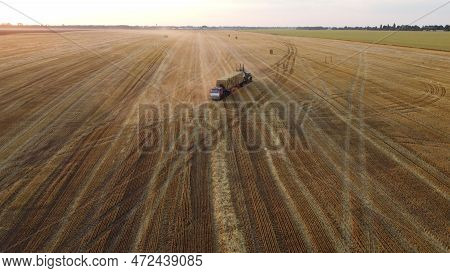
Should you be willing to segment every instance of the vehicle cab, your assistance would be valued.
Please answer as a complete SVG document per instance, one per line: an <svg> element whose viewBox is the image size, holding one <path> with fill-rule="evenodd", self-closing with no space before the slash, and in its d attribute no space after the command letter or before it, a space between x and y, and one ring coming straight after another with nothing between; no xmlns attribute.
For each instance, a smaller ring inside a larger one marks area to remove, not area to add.
<svg viewBox="0 0 450 273"><path fill-rule="evenodd" d="M217 101L222 99L224 95L224 89L221 87L215 87L211 89L210 94L211 99Z"/></svg>
<svg viewBox="0 0 450 273"><path fill-rule="evenodd" d="M253 80L253 76L252 74L248 72L244 72L245 74L244 78L244 82L247 84L252 82Z"/></svg>

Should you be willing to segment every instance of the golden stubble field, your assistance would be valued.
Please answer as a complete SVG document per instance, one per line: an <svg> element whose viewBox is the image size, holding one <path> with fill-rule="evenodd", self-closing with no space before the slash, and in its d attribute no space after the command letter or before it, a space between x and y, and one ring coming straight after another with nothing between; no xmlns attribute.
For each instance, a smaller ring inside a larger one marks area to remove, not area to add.
<svg viewBox="0 0 450 273"><path fill-rule="evenodd" d="M371 46L361 43L219 31L116 31L72 32L57 34L19 34L0 36L0 252L387 252L449 252L449 193L450 117L449 113L450 53L385 46ZM140 112L144 105L192 106L193 112L208 101L208 92L217 78L234 70L242 62L254 74L255 82L212 106L225 116L215 128L218 117L205 115L202 122L211 126L192 125L193 113L186 115L175 112L143 127ZM283 106L295 102L304 109L301 123L291 124L276 110L267 115L266 106L274 101ZM164 140L164 149L151 153L141 148L147 139L148 127L159 141ZM255 138L279 143L279 149L254 148ZM197 139L213 141L215 149L205 152ZM251 112L241 115L238 107L250 104Z"/></svg>

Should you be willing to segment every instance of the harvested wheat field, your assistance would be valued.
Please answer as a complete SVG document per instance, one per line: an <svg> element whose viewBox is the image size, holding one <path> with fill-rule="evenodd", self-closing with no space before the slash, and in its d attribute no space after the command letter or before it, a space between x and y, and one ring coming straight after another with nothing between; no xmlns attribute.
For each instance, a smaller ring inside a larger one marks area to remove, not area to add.
<svg viewBox="0 0 450 273"><path fill-rule="evenodd" d="M0 37L0 252L449 252L450 134L450 53L352 42L223 31L140 31L111 30L79 32L11 34ZM241 62L254 74L254 81L220 102L209 102L209 91L217 79L233 71ZM172 108L181 105L193 111L174 110L170 115L146 120L142 114L147 105ZM280 111L264 111L272 103L279 105L300 104L300 122L292 122ZM196 114L207 102L216 112ZM148 149L148 133L157 145L158 149ZM204 149L204 142L212 142L214 149ZM240 113L241 105L247 105L248 112Z"/></svg>

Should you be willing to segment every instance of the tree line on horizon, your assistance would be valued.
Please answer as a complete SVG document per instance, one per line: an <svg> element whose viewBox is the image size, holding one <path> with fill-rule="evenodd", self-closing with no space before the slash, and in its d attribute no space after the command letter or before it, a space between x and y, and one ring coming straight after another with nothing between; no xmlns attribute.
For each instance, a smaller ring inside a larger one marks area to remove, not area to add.
<svg viewBox="0 0 450 273"><path fill-rule="evenodd" d="M47 27L70 28L79 28L83 29L98 28L103 28L112 29L116 28L125 29L149 29L172 28L181 29L185 28L194 29L233 29L237 30L268 29L285 29L308 30L358 30L381 31L450 31L450 25L427 25L423 26L411 25L396 25L395 23L392 25L382 25L373 27L369 26L363 27L325 27L321 26L309 27L255 27L233 26L216 26L212 27L204 26L199 27L197 26L141 26L119 25L63 25L53 26L47 25L43 26L39 25L27 25L19 24L15 25L8 23L0 23L0 27L19 27L36 28Z"/></svg>
<svg viewBox="0 0 450 273"><path fill-rule="evenodd" d="M360 30L383 31L450 31L450 25L427 25L423 26L413 25L396 25L395 23L392 25L383 25L372 27L368 26L364 27L347 27L349 26L341 27L321 27L323 26L315 27L297 27L296 30L331 30Z"/></svg>

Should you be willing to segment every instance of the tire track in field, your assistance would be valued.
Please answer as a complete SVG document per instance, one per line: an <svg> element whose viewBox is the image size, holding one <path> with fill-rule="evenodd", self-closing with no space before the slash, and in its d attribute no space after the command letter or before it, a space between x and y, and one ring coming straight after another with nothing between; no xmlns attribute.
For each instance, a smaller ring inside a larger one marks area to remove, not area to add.
<svg viewBox="0 0 450 273"><path fill-rule="evenodd" d="M310 243L304 241L305 234L298 236L298 223L293 217L292 219L286 214L286 210L284 202L289 203L285 200L281 202L277 202L276 208L269 208L269 211L277 210L277 215L271 214L274 229L277 235L279 247L283 252L287 251L302 252L308 251L308 244ZM263 173L265 169L275 170L274 166L269 164L273 161L269 158L261 156L268 153L261 150L252 152L250 147L248 146L248 135L242 130L243 135L244 147L248 152L252 159L253 167L256 171L255 174L260 178L257 180L261 180L261 177L266 177L262 181L267 180L264 185L269 185L274 184L266 178L276 179L273 172L269 175ZM276 195L270 194L277 192L276 187L265 191L260 190L262 196L268 196L269 200L275 200L277 199ZM241 91L238 96L240 101L246 102L247 101L253 101L252 94L246 95L249 89ZM284 187L281 185L276 185L279 190L283 191ZM277 222L277 218L283 218L282 222ZM282 238L284 234L288 238ZM256 121L256 125L260 122ZM287 196L288 200L291 197ZM250 97L247 100L246 97ZM286 206L290 206L287 203Z"/></svg>
<svg viewBox="0 0 450 273"><path fill-rule="evenodd" d="M95 127L99 125L94 125L87 128L77 130L76 132L77 134L81 134L81 137L74 138L72 141L75 145L76 144L76 140L77 141L86 134L82 135L84 134L82 133L91 132L97 128ZM103 105L107 103L109 99L110 95L108 98L98 105L98 110L95 111L99 112L97 111L103 111L104 109L102 110ZM97 113L95 112L90 115L89 116L89 121L83 122L86 123L92 123L91 121L95 119ZM110 119L107 123L103 123L106 125L110 125L112 124L112 120ZM102 76L102 82L104 82L106 81L106 77ZM70 143L65 146L69 147L73 145L73 144ZM97 142L96 140L96 143L100 145L103 142ZM106 70L106 74L110 74L110 72ZM83 102L81 103L86 103L84 102Z"/></svg>
<svg viewBox="0 0 450 273"><path fill-rule="evenodd" d="M401 103L402 101L398 98L392 95L393 91L398 91L380 84L370 80L365 80L383 89L389 89L389 91L383 92L379 94L387 98L388 102L389 101L393 100ZM430 131L430 133L434 134L438 133L430 129L429 125L412 118L405 115L400 112L397 112L401 117L416 123ZM368 110L375 112L372 116L381 116L387 114L376 110L376 108L370 105L366 105ZM353 76L348 72L336 68L336 69L329 71L328 74L332 74L335 72L341 72L347 75ZM319 62L305 56L304 58L317 65L324 67L323 63ZM332 82L328 82L328 85L332 86L338 90L341 90L342 95L347 93L342 90ZM431 113L426 109L422 107L421 111L425 111L427 113ZM319 49L314 49L314 52L318 51L319 52L323 52ZM446 135L441 130L439 135ZM376 63L372 62L370 63L376 65ZM382 70L382 73L385 73L385 70ZM374 70L371 64L371 69ZM341 75L339 79L343 77ZM335 101L338 102L340 101Z"/></svg>
<svg viewBox="0 0 450 273"><path fill-rule="evenodd" d="M414 229L416 233L415 233L414 237L419 238L422 236L426 237L426 240L436 246L437 249L446 249L442 245L429 231L416 221L409 212L407 212L403 205L393 197L389 190L373 178L366 176L367 181L372 185L369 192L372 192L378 194L372 197L372 200L380 199L384 200L377 204L380 208L373 207L375 213L382 217L383 220L388 220L388 222L395 223L399 226L403 226L405 225L399 221L406 221L410 228ZM334 168L336 173L343 173L342 169L338 167L340 160L333 158L328 154L329 152L322 151L322 153ZM323 139L323 132L316 132L311 139L313 142L324 143L332 142L332 140ZM392 224L384 226L393 234L393 238L397 238L401 241L403 239L400 233L392 229ZM328 183L324 186L333 188L336 192L341 193L340 189ZM357 195L365 189L356 188L352 190ZM410 244L406 242L402 242L403 249L409 249ZM354 161L353 165L360 162ZM361 200L365 200L364 197L360 197ZM392 215L395 215L395 221ZM318 145L315 147L322 147ZM339 152L343 152L341 149ZM425 251L430 251L429 249Z"/></svg>
<svg viewBox="0 0 450 273"><path fill-rule="evenodd" d="M212 211L209 213L203 212L195 216L195 213L199 211L195 207L195 203L191 203L197 198L189 198L185 193L184 198L187 198L186 201L182 202L183 206L187 206L191 212L193 216L190 221L189 219L183 221L188 221L188 224L186 228L179 231L177 236L171 236L174 238L169 242L181 242L186 241L185 235L187 236L186 232L190 232L194 233L198 232L203 233L207 231L203 228L210 226L209 222L203 222L202 218L208 218L212 215L216 215L217 211ZM191 166L189 173L190 173L189 177L199 177L195 180L204 179L200 177L206 176L202 166L205 165L201 163L197 164ZM194 148L194 152L191 160L206 160L209 161L214 159L207 159L211 157L203 152L198 152L198 148ZM203 190L203 195L209 194L210 195L215 193L212 189ZM192 191L196 188L201 188L201 186L199 185L194 187L190 181L189 186L190 191ZM188 246L189 248L183 250L185 251L189 251L189 249L198 249L199 246L189 246L192 244L187 244ZM212 137L217 140L217 138L220 133L215 131ZM201 207L207 207L212 206L212 210L214 208L213 204L206 203ZM201 70L205 69L202 62L198 68ZM178 247L174 249L177 251L184 251ZM206 185L210 183L205 181L201 185ZM214 195L208 199L212 199L212 202L214 202ZM208 121L204 118L200 118L200 120L203 120ZM211 179L207 174L207 180ZM195 132L201 135L201 130L200 132ZM231 217L232 213L231 211L231 215L227 214ZM191 236L198 237L198 236L191 235ZM212 193L206 193L210 191ZM202 59L200 55L200 60ZM208 242L209 240L204 241ZM206 54L206 52L203 53ZM203 77L203 75L200 76Z"/></svg>
<svg viewBox="0 0 450 273"><path fill-rule="evenodd" d="M309 244L309 248L316 252L340 251L344 251L345 247L336 231L333 231L331 220L326 214L315 196L304 183L302 177L306 175L311 177L311 173L304 169L298 167L304 164L300 162L305 159L300 158L300 154L305 153L297 149L297 150L288 149L284 148L283 150L271 156L275 158L273 161L281 173L285 174L282 187L288 189L288 198L292 197L297 208L299 218L303 219L305 223L305 228L301 228L304 234L303 236ZM267 126L271 126L284 136L283 139L290 139L286 142L299 141L303 142L303 137L300 135L288 133L287 125L282 122L281 117L277 117L279 125L272 125L265 123ZM298 147L306 147L303 143L295 145Z"/></svg>
<svg viewBox="0 0 450 273"><path fill-rule="evenodd" d="M322 145L319 145L315 144L316 147L321 147L322 149L323 144L327 143L328 142L324 140L318 141L315 139L320 139L323 135L324 137L324 132L322 132L317 135L313 137L310 137L311 141L314 140L314 142L320 143ZM336 160L332 162L333 167L334 166L340 165L340 160ZM398 232L393 231L393 234L394 238L401 238ZM330 151L322 151L322 154L327 156L325 157L328 159L330 158L327 155ZM397 209L402 206L398 203L394 205L394 208ZM343 169L338 169L334 172L337 173L343 173ZM400 215L401 219L402 217L409 218L410 223L412 223L409 216L405 215ZM331 184L327 183L323 186L326 188L330 188ZM335 188L336 192L342 194L342 190ZM408 249L408 244L404 243L403 245L405 248L403 249ZM356 191L354 192L360 194L358 193L362 190L353 190ZM434 239L430 237L429 239L431 243ZM336 154L343 154L343 150ZM288 165L294 166L288 162L285 163ZM334 199L328 197L327 200L332 200ZM317 167L312 170L320 169L319 168L321 167ZM373 182L375 181L371 181L372 184L377 184ZM298 164L294 165L298 167ZM320 175L322 174L318 174L316 175ZM384 192L381 194L385 194ZM382 219L386 219L385 217ZM414 225L416 225L415 222ZM439 245L439 243L436 244ZM356 163L351 163L354 164Z"/></svg>
<svg viewBox="0 0 450 273"><path fill-rule="evenodd" d="M385 154L394 159L418 178L427 184L431 188L443 196L448 196L446 186L442 184L442 181L448 180L445 174L426 162L412 154L409 150L395 143L386 136L381 134L367 125L367 131L364 135L367 140L374 144ZM302 85L306 86L316 98L322 100L327 103L328 109L342 121L346 123L346 119L342 115L342 109L337 107L331 101L315 91L314 86L292 75L288 80L297 86ZM248 54L267 67L270 67L265 61L259 58L255 57L252 53L247 51ZM355 130L361 133L357 128L350 124L353 130ZM419 171L414 167L420 167ZM413 162L413 166L409 165Z"/></svg>
<svg viewBox="0 0 450 273"><path fill-rule="evenodd" d="M19 156L14 162L16 162L17 165L19 161L20 162L23 162L25 159L25 163L28 161L30 161L26 158L22 158L22 160ZM3 169L7 167L6 163L4 167L1 171L2 174L5 174L6 171L11 171ZM60 120L61 120L61 116L58 117L57 116L55 121ZM33 143L28 143L28 146L33 145L35 144ZM70 109L66 109L65 112L71 111L70 110ZM15 173L10 173L10 175L13 175ZM43 118L41 122L44 122ZM53 128L50 128L50 130L53 130ZM28 142L31 142L31 140L28 140ZM43 133L45 132L41 133L39 134L45 134ZM13 156L14 156L14 154L10 155ZM30 150L30 148L27 149ZM7 178L5 177L4 177L5 179ZM4 183L3 186L5 186ZM24 164L24 163L20 163L23 164ZM26 137L25 135L24 137Z"/></svg>
<svg viewBox="0 0 450 273"><path fill-rule="evenodd" d="M279 156L274 157L272 153L268 151L264 148L265 152L264 152L270 172L280 190L286 198L286 202L295 225L301 234L298 246L299 247L298 251L303 252L313 252L313 243L307 226L302 218L297 206L295 199L289 186L286 187L284 181L288 181L292 179L291 177L286 177L285 173L280 171L280 167L276 168L280 162L279 157L283 157L286 151L278 151ZM282 142L276 134L277 128L279 128L279 124L270 124L265 115L267 113L261 112L261 117L264 128L261 134L265 134L266 141L264 143L274 143L279 146ZM251 101L257 103L257 107L261 106L261 101L257 101L250 92ZM250 91L252 87L251 85L247 90ZM292 252L292 249L288 250Z"/></svg>
<svg viewBox="0 0 450 273"><path fill-rule="evenodd" d="M231 194L230 175L228 169L226 158L226 142L223 132L217 132L217 147L211 151L211 173L213 209L214 223L216 234L217 251L227 253L234 252L238 252L242 253L247 251L246 248L244 236L241 230L235 211ZM208 71L212 67L205 68L206 62L202 57L207 54L206 49L202 48L205 54L200 54L202 61L202 71ZM213 117L209 116L207 122L212 122ZM217 51L213 51L215 57L219 58ZM216 45L209 44L210 48L216 48ZM206 86L204 77L202 77L203 86ZM213 64L221 63L218 58ZM217 65L212 69L219 69Z"/></svg>
<svg viewBox="0 0 450 273"><path fill-rule="evenodd" d="M418 224L414 222L416 221L412 221L410 216L408 216L403 210L402 213L401 218L403 218L408 219L405 221L409 221L412 225L416 226ZM429 242L431 242L440 249L442 249L439 242L434 238L429 236L428 238ZM398 202L395 206L395 209L399 209L401 206ZM317 143L326 143L326 141L320 141ZM405 243L404 245L407 250L407 244ZM341 151L337 154L341 154L344 152L342 151ZM422 227L421 226L421 230L427 230ZM337 164L336 160L333 164ZM397 232L397 235L394 236L398 237L399 236ZM364 200L365 200L363 196L361 199ZM320 135L324 135L322 132ZM386 194L384 191L382 194ZM370 182L373 183L373 180ZM351 164L354 165L355 163ZM315 138L310 138L313 139ZM325 152L324 155L326 154ZM336 172L339 173L341 172ZM391 201L392 203L392 198ZM419 231L422 232L424 231Z"/></svg>
<svg viewBox="0 0 450 273"><path fill-rule="evenodd" d="M322 246L323 246L325 250L326 248L325 246L329 244L325 241L327 240L326 238L324 242L323 239L319 236L315 238L318 239L319 242L323 242ZM308 195L306 191L304 191L303 194L307 194L308 198L309 196L309 201L315 203L312 201L313 199L311 195ZM320 226L320 225L315 227L316 230L318 228L321 229L320 227L329 227L330 225L325 224ZM329 229L328 231L329 237L327 238L332 238L334 237L333 232L332 233ZM321 220L323 221L327 221L325 216L322 214L318 214L321 215ZM339 241L340 240L336 239L333 241L337 242L337 248L339 248ZM314 204L317 206L317 203ZM234 53L232 54L236 54L238 53ZM240 58L242 59L242 55ZM292 187L291 189L293 189ZM292 158L291 159L292 161ZM294 187L295 189L295 186ZM294 191L295 193L295 190Z"/></svg>
<svg viewBox="0 0 450 273"><path fill-rule="evenodd" d="M438 248L442 249L442 247L438 245L440 245L440 244L436 239L429 236L428 239L431 243L432 241L435 246L438 246ZM410 216L405 215L405 212L401 212L403 213L402 217L409 219L406 221L408 221L414 225L418 225L412 221ZM398 209L400 207L398 203L397 203L395 208ZM425 230L422 226L421 228L423 230ZM323 141L319 143L325 143ZM404 246L407 246L407 244L404 244ZM323 135L323 134L324 133L320 134ZM335 163L334 163L332 164L337 164ZM384 193L382 194L387 194L385 193ZM363 200L365 199L363 198L362 198ZM342 153L341 151L340 153ZM420 231L422 232L424 231ZM373 184L373 181L372 182Z"/></svg>
<svg viewBox="0 0 450 273"><path fill-rule="evenodd" d="M298 52L297 47L289 42L286 42L282 44L287 48L286 54L282 56L282 57L279 61L272 65L272 69L273 69L278 73L274 73L269 70L268 73L273 75L275 77L275 81L278 82L282 83L286 82L286 77L288 77L288 75L293 74L295 70L295 65Z"/></svg>
<svg viewBox="0 0 450 273"><path fill-rule="evenodd" d="M226 131L227 135L227 149L230 153L227 159L232 181L235 181L233 187L235 207L239 221L245 227L243 231L249 252L272 251L280 251L274 229L269 217L269 212L264 200L255 187L256 174L253 170L252 163L245 145L240 128L235 126L237 121L242 122L237 114L238 112L238 105L224 104L227 115ZM228 46L220 40L216 39L217 42L221 44L222 48L229 50ZM240 103L233 100L233 94L227 102ZM233 59L240 59L230 52ZM232 69L230 65L227 66Z"/></svg>
<svg viewBox="0 0 450 273"><path fill-rule="evenodd" d="M74 211L80 206L80 202L83 198L88 189L92 187L91 183L93 183L96 174L101 165L105 163L105 159L109 157L108 154L117 149L120 145L114 149L113 148L116 144L118 139L123 138L123 135L127 133L125 131L126 127L123 127L117 135L117 136L113 138L113 143L110 145L101 161L94 169L90 178L87 182L86 185L80 192L73 203L71 210L68 214L71 215L76 212ZM156 73L164 59L164 55L160 55L157 51L156 54L152 55L150 58L156 61L150 61L149 70L140 78L141 83L144 76L147 77L150 75L150 79L155 78ZM60 229L60 235L55 235L55 241L59 241L59 236L66 233L63 225ZM135 83L129 88L134 89L138 88L142 89L146 87L138 87ZM129 120L135 115L132 111L125 120ZM164 52L168 49L164 46L159 49L160 52ZM149 82L148 80L143 82ZM67 226L68 222L65 223ZM142 97L144 93L140 96ZM147 74L147 76L144 75Z"/></svg>
<svg viewBox="0 0 450 273"><path fill-rule="evenodd" d="M176 142L182 137L175 137L175 135L167 135L169 133L169 128L165 127L164 129L166 136L161 136L166 140L165 144L170 146L161 147L164 149L168 149L170 155L158 159L164 161L151 175L151 180L144 191L145 206L141 221L134 243L133 249L155 249L155 246L151 247L147 246L147 241L152 241L147 238L147 234L150 234L148 230L152 228L153 221L152 220L152 216L157 208L158 204L156 197L160 199L167 187L163 187L161 192L155 192L156 183L155 179L159 179L159 184L166 185L168 184L164 180L164 176L161 172L168 171L168 164L173 163L169 160L175 159L174 153L176 152ZM179 86L180 82L183 77L179 76L174 85L175 88ZM177 53L172 54L172 60L173 60ZM177 47L177 52L181 48ZM171 93L176 91L167 91ZM162 176L161 180L158 176ZM175 141L174 144L170 141ZM164 101L160 102L164 104ZM174 119L177 125L176 119ZM181 160L177 161L181 163ZM166 101L167 97L164 98Z"/></svg>
<svg viewBox="0 0 450 273"><path fill-rule="evenodd" d="M170 141L168 154L147 155L139 153L138 148L144 143L145 135L136 130L137 105L162 100L161 90L150 85L174 87L167 102L172 103L181 95L192 105L205 98L199 93L221 72L234 70L234 63L240 60L250 61L247 66L254 69L256 82L228 97L225 102L252 103L252 111L257 113L265 104L277 99L284 102L305 100L304 90L298 90L298 70L287 77L281 65L278 73L261 64L255 52L245 53L251 40L241 38L238 44L225 42L213 34L185 33L171 40L184 42L193 37L192 42L171 58L183 60L178 67L168 67L166 56L155 73L145 72L151 81L144 85L137 84L130 78L115 89L113 96L102 102L103 95L80 100L50 127L45 129L49 134L53 130L75 130L70 135L64 136L58 146L42 164L32 162L48 156L16 157L22 161L7 161L9 165L28 164L16 169L9 168L2 171L13 185L0 192L0 198L7 201L1 214L0 241L2 251L33 251L112 252L147 251L170 252L217 251L221 248L244 249L249 252L268 251L330 251L421 252L448 251L448 237L445 232L445 198L414 175L421 170L407 169L396 161L405 159L391 150L379 153L392 140L366 123L374 104L365 98L368 72L365 63L359 68L350 101L353 112L335 98L325 98L325 105L307 119L303 130L293 130L273 117L257 116L257 123L243 120L265 139L287 139L303 143L280 154L263 150L251 153L251 142L257 137L236 126L236 105L217 103L225 108L228 128L221 128L210 138L222 141L229 153L205 154L197 145L196 139L203 139L204 124L193 128L182 122L183 116L174 115L169 118L172 130L157 136ZM339 229L343 211L339 205L345 190L348 197L351 218L348 231ZM126 62L138 59L140 64L152 64L155 58L148 56L142 48ZM214 187L217 183L211 175L216 167L223 168L224 183L220 189ZM230 241L225 241L222 228L240 232ZM399 150L416 160L423 160L411 151ZM217 56L208 68L207 52ZM200 88L187 78L200 76ZM188 142L189 149L182 154L177 147ZM185 80L193 92L187 95L183 92ZM19 186L26 183L39 191L29 191ZM348 190L343 189L344 173L350 184ZM350 234L351 244L344 243L344 232ZM17 190L22 193L9 200L1 197L15 195ZM95 83L93 79L83 83L87 87ZM323 93L315 89L317 102ZM347 154L345 166L339 155ZM261 121L272 130L258 127ZM347 141L341 132L350 131ZM169 56L174 50L172 46L166 50ZM431 88L429 94L437 96L436 90ZM190 59L178 57L187 52ZM17 239L9 239L3 234L10 234ZM213 117L203 118L206 125ZM154 123L151 128L157 128L162 123ZM177 75L177 68L186 68ZM138 64L137 71L146 70ZM309 73L315 73L313 64L310 69ZM227 216L217 219L220 212ZM30 143L35 151L40 147ZM61 121L68 125L59 128ZM142 223L145 216L151 221ZM444 185L441 191L448 192Z"/></svg>
<svg viewBox="0 0 450 273"><path fill-rule="evenodd" d="M243 235L239 228L238 222L231 198L231 193L229 177L225 155L226 151L225 147L226 145L224 139L218 143L217 151L215 150L211 155L212 185L214 205L214 216L216 228L219 252L229 253L236 252L242 253L247 251L246 249Z"/></svg>
<svg viewBox="0 0 450 273"><path fill-rule="evenodd" d="M145 180L145 175L149 174L151 176L148 178L155 177L160 171L161 173L161 168L166 169L165 164L174 157L169 157L162 162L160 162L153 168L152 168L150 172L144 171L145 164L152 166L152 164L142 163L135 167L130 167L131 170L133 170L130 177L135 177L141 181ZM143 204L142 202L144 197L139 198L140 201L136 201L137 204L142 203L138 206L139 210L136 214L136 219L138 219L138 216L142 214ZM159 158L151 159L151 155L144 155L140 155L141 161L146 160L151 160L156 162ZM161 135L162 139L166 139L168 140L173 139L166 133L170 133L169 132L168 128L165 128L165 135ZM130 248L128 249L133 249L133 242L129 242ZM96 235L96 238L102 238L102 232L100 235ZM133 178L128 178L130 182L136 180ZM164 80L164 77L156 77L160 80ZM133 241L134 236L129 238ZM173 54L169 58L173 59ZM163 70L159 73L165 73ZM108 232L107 228L104 232ZM137 228L136 230L136 235L137 237ZM133 211L137 211L134 208ZM137 225L142 225L142 223L141 223ZM119 243L123 245L125 243ZM159 153L157 156L160 157ZM137 168L141 165L142 167ZM141 192L144 194L146 192ZM149 182L146 183L149 185ZM144 182L139 182L142 183Z"/></svg>
<svg viewBox="0 0 450 273"><path fill-rule="evenodd" d="M250 163L246 158L247 153L243 150L244 148L241 138L241 134L236 122L236 109L227 102L224 106L227 114L226 121L225 135L227 148L229 152L227 156L228 168L230 172L230 178L232 182L231 187L233 194L233 201L238 221L243 228L242 230L244 235L247 248L249 252L260 251L266 251L269 249L278 249L277 243L273 233L272 227L269 222L265 206L259 207L255 202L262 204L262 200L259 195L255 195L255 190L251 191L252 200L248 200L248 183L249 179L253 179L254 175L249 166ZM234 69L229 60L222 63L225 71ZM229 47L218 39L213 39L224 48ZM254 209L261 211L255 215ZM227 55L231 58L238 60L232 55ZM219 54L224 54L223 51Z"/></svg>
<svg viewBox="0 0 450 273"><path fill-rule="evenodd" d="M168 238L169 242L176 240L185 240L181 237L186 236L185 231L189 230L190 232L202 234L206 237L205 241L200 245L189 244L184 246L186 251L198 249L207 249L208 245L212 246L210 237L212 233L208 231L209 221L203 222L204 220L209 218L212 213L203 213L198 206L197 198L190 197L188 203L191 208L191 220L187 219L188 223L185 229L182 229L181 232L174 232L178 235L168 234L161 228L162 236ZM190 158L188 162L200 160L199 165L191 163L188 181L191 190L183 192L195 195L208 196L210 190L203 186L210 184L205 181L194 187L193 183L197 183L202 179L208 178L204 176L205 172L200 169L210 160L201 153L194 151L198 148L193 148L195 150L184 155L178 151L173 152L180 154L182 159L183 157ZM198 61L191 60L189 64L188 70L195 74L201 74L201 67L198 63ZM174 166L185 166L187 162L177 159ZM167 225L172 229L172 225L167 219L165 224L157 224L162 228ZM169 191L175 192L177 187L181 185L174 185L169 188ZM194 139L198 138L199 133L197 128L195 133L194 131ZM146 228L148 229L153 228L154 224L149 223ZM166 209L162 208L158 209L158 213L162 213ZM189 224L190 221L195 221L200 222L195 224ZM163 247L167 247L162 245L160 247L156 246L151 247L150 249ZM152 238L146 238L145 241L152 242ZM174 207L170 203L163 205L165 206ZM192 50L196 49L195 44L192 45ZM209 198L199 198L204 199L208 202ZM193 237L203 238L203 236L195 236ZM146 234L149 232L141 232L141 234ZM138 239L137 242L141 241L144 239ZM159 195L164 196L165 192ZM169 238L173 236L173 240ZM192 177L198 177L195 179ZM207 204L203 204L202 207Z"/></svg>
<svg viewBox="0 0 450 273"><path fill-rule="evenodd" d="M53 117L55 119L50 121L54 123L62 118L63 114L69 112L68 109L61 114L61 107L70 102L73 109L73 105L77 102L80 102L84 99L90 96L89 91L83 95L79 93L84 89L80 88L91 83L89 80L96 79L98 75L94 75L87 81L83 81L68 89L69 94L68 96L64 93L54 99L55 103L53 107L48 108L44 108L39 112L35 114L36 117L40 117L30 123L27 128L21 131L20 134L16 134L9 142L3 145L2 149L3 153L8 152L8 147L18 141L24 141L23 139L27 138L31 134L36 134L36 131L40 130L42 123ZM82 71L82 67L75 69L75 71L72 67L72 72L75 76L79 75L78 71ZM104 66L105 63L102 59L101 62L93 62L100 66L98 67ZM95 88L100 85L103 81L100 81L90 88ZM99 68L95 66L86 71L94 71ZM15 144L16 150L20 147ZM90 62L84 62L84 65L86 65ZM105 73L102 79L108 75ZM14 151L9 153L13 155ZM73 97L75 101L71 101ZM3 159L8 160L9 158ZM75 92L70 92L72 90Z"/></svg>
<svg viewBox="0 0 450 273"><path fill-rule="evenodd" d="M251 159L246 151L239 128L233 127L232 121L237 117L231 116L227 126L229 133L229 137L231 149L232 155L231 159L236 168L236 176L232 179L238 183L238 189L243 193L238 193L240 196L238 203L243 202L243 206L248 212L248 217L246 222L249 221L250 226L245 227L252 229L244 231L248 237L251 232L251 238L246 237L256 248L250 252L280 251L272 222L267 207L263 198L258 192L255 179L257 179ZM239 209L238 215L246 215L246 212ZM235 111L227 106L227 113Z"/></svg>
<svg viewBox="0 0 450 273"><path fill-rule="evenodd" d="M408 102L398 101L400 102L394 102L391 104L384 107L380 108L380 110L390 112L398 112L407 113L416 111L434 104L439 101L446 96L446 88L438 83L434 83L430 82L425 84L425 91L423 95L419 97L415 98Z"/></svg>
<svg viewBox="0 0 450 273"><path fill-rule="evenodd" d="M359 144L358 148L359 152L358 178L359 182L364 190L362 194L364 203L362 216L363 234L362 244L363 244L365 252L374 252L375 248L372 228L373 222L370 212L373 206L372 202L370 185L366 179L367 173L366 151L365 140L362 134L359 134ZM365 88L365 80L367 77L367 70L366 53L362 54L358 68L359 71L362 64L363 68L363 71L359 73L360 84L357 101L358 105L358 112L359 126L360 130L364 132L365 128L365 110L363 102L366 93Z"/></svg>
<svg viewBox="0 0 450 273"><path fill-rule="evenodd" d="M61 115L52 123L60 122L61 123L64 117L65 116ZM69 112L73 111L71 109L73 109L77 106L73 104L70 109L65 110L65 112L71 113ZM99 85L102 81L99 83L95 83L94 88ZM81 98L80 101L81 99L80 103L84 103L83 100L85 99ZM89 114L86 116L90 118L93 115ZM102 73L106 73L104 74L110 73L106 70ZM89 84L89 82L88 82L85 84ZM86 98L90 96L85 96ZM65 122L64 120L63 125ZM75 132L74 130L73 135ZM52 129L54 130L53 127ZM93 112L92 114L94 114ZM102 78L103 80L103 77Z"/></svg>
<svg viewBox="0 0 450 273"><path fill-rule="evenodd" d="M269 172L270 168L267 160L266 153L263 147L257 148L262 142L257 141L257 137L265 134L259 126L261 123L261 118L257 112L246 113L246 111L241 118L241 132L244 150L247 151L249 157L255 171L255 181L259 182L257 187L259 195L263 198L263 201L266 205L277 240L280 251L285 252L289 251L298 252L306 251L305 244L303 240L302 235L297 228L289 209L286 204L285 199L281 194L279 187L275 182L274 175ZM246 100L247 94L246 90L242 90L235 96L241 101L252 101L251 97ZM254 144L258 145L256 150L254 150Z"/></svg>

